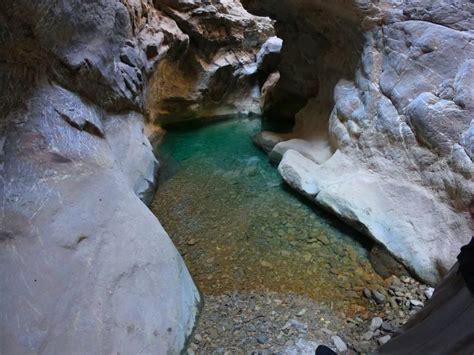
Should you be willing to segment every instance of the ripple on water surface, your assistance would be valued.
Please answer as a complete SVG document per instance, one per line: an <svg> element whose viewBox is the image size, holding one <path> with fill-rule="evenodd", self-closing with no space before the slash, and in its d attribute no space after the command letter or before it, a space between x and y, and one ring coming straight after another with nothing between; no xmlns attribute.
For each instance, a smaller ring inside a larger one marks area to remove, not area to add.
<svg viewBox="0 0 474 355"><path fill-rule="evenodd" d="M251 136L260 130L259 120L236 119L192 129L177 129L168 132L161 145L160 152L163 168L161 180L152 208L183 256L196 283L204 294L221 294L228 291L270 290L278 292L289 292L306 295L320 302L325 302L348 313L364 312L367 301L360 296L363 288L381 284L381 279L373 270L368 260L368 253L352 232L333 219L329 218L289 191L285 186L275 167L271 166L265 154L252 144Z"/></svg>

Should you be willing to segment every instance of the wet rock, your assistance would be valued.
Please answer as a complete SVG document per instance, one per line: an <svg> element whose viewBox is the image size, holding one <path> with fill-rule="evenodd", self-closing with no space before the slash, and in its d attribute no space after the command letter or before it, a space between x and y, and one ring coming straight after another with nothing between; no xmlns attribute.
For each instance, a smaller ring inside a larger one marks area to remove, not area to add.
<svg viewBox="0 0 474 355"><path fill-rule="evenodd" d="M384 295L380 292L376 290L372 290L372 299L378 304L382 304L384 303L386 299Z"/></svg>
<svg viewBox="0 0 474 355"><path fill-rule="evenodd" d="M322 243L324 244L322 245L329 245L330 243L330 242L327 236L323 234L322 234L317 237L317 239Z"/></svg>
<svg viewBox="0 0 474 355"><path fill-rule="evenodd" d="M393 275L400 276L404 275L408 275L408 272L403 265L396 260L385 248L378 246L374 246L370 252L370 261L372 265L378 274L385 278L391 277Z"/></svg>
<svg viewBox="0 0 474 355"><path fill-rule="evenodd" d="M364 297L366 297L368 299L372 299L372 293L368 288L364 288L363 293Z"/></svg>

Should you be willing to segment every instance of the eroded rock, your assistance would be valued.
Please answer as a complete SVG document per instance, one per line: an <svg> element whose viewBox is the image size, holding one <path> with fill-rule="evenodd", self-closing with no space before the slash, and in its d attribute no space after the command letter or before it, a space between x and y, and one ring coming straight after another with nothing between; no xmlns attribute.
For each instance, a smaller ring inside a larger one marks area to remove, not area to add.
<svg viewBox="0 0 474 355"><path fill-rule="evenodd" d="M283 41L278 83L271 86L272 107L283 106L297 94L301 104L289 113L297 118L289 142L279 142L272 150L272 159L283 155L280 171L289 184L371 236L386 247L388 251L425 281L436 283L453 264L461 246L468 241L472 233L468 208L474 195L472 152L472 82L473 36L473 4L467 0L459 2L447 1L434 5L425 0L364 2L320 1L281 2L246 0L243 5L258 15L268 15L277 20L276 33ZM283 150L285 145L299 153ZM307 143L291 144L300 139Z"/></svg>
<svg viewBox="0 0 474 355"><path fill-rule="evenodd" d="M273 25L271 19L254 16L248 13L237 0L221 0L209 4L198 1L178 2L173 1L157 2L158 6L177 23L181 30L190 38L189 47L179 58L162 61L151 82L148 93L148 113L151 119L165 125L183 121L239 114L245 115L260 114L259 102L260 94L257 71L257 54L260 48L273 33Z"/></svg>
<svg viewBox="0 0 474 355"><path fill-rule="evenodd" d="M0 227L0 263L5 275L0 282L0 308L5 320L0 325L0 347L4 353L36 353L61 354L78 352L92 354L117 353L180 353L194 325L200 297L182 259L158 221L139 198L145 199L155 182L157 162L144 132L145 87L160 57L173 56L188 41L171 19L165 20L149 1L103 1L87 2L72 0L59 3L23 0L0 5L1 26L0 107Z"/></svg>

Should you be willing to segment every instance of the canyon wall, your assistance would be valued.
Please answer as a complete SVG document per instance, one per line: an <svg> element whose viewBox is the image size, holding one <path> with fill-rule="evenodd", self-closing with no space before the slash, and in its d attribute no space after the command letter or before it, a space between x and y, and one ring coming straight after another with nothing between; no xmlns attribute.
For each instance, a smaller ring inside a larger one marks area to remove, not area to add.
<svg viewBox="0 0 474 355"><path fill-rule="evenodd" d="M7 354L46 354L179 353L193 327L200 297L182 259L158 221L141 200L149 198L154 183L158 164L143 130L147 87L160 60L177 56L186 49L190 38L180 30L174 21L155 9L151 1L113 0L51 2L46 0L19 0L0 2L0 263L2 270L0 285L0 349Z"/></svg>
<svg viewBox="0 0 474 355"><path fill-rule="evenodd" d="M260 114L260 92L257 71L257 53L262 45L274 32L271 19L251 15L242 6L239 1L231 0L209 1L167 0L165 1L156 1L156 5L179 26L189 39L186 50L175 57L169 56L161 61L152 79L148 94L148 114L151 121L164 125L190 120L202 119L232 115L243 115Z"/></svg>
<svg viewBox="0 0 474 355"><path fill-rule="evenodd" d="M281 64L272 85L269 106L284 105L287 99L297 97L298 104L290 107L283 117L276 115L275 121L296 114L296 123L292 132L282 135L264 131L256 140L280 163L279 170L288 183L319 205L333 212L366 233L382 245L424 281L434 284L453 264L461 246L469 241L472 233L469 209L473 208L474 108L474 4L467 0L443 0L435 3L427 0L333 1L286 0L277 2L269 0L246 0L242 2L250 12L271 17L276 20L276 34L283 39Z"/></svg>

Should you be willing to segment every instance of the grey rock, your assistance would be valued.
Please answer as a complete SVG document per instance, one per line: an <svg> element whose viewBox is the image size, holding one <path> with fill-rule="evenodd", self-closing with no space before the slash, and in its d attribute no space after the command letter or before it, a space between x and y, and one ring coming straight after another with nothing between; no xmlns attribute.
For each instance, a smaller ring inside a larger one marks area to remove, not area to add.
<svg viewBox="0 0 474 355"><path fill-rule="evenodd" d="M391 336L390 335L386 335L384 336L377 339L377 340L379 344L379 345L383 345L387 343L391 338Z"/></svg>
<svg viewBox="0 0 474 355"><path fill-rule="evenodd" d="M411 299L410 302L411 305L415 307L424 307L424 303L422 301L414 299Z"/></svg>
<svg viewBox="0 0 474 355"><path fill-rule="evenodd" d="M364 288L363 293L364 297L369 298L367 299L372 299L372 293L368 288Z"/></svg>
<svg viewBox="0 0 474 355"><path fill-rule="evenodd" d="M414 100L410 104L407 108L408 116L417 136L422 141L430 147L444 154L450 153L453 145L459 140L459 133L465 131L469 126L471 120L468 113L449 100L441 100L431 93L422 93Z"/></svg>
<svg viewBox="0 0 474 355"><path fill-rule="evenodd" d="M382 324L381 329L385 332L393 333L395 330L394 326L389 322L385 321Z"/></svg>
<svg viewBox="0 0 474 355"><path fill-rule="evenodd" d="M374 334L375 333L371 330L367 331L367 332L363 334L363 339L365 339L367 341L371 340L373 338Z"/></svg>
<svg viewBox="0 0 474 355"><path fill-rule="evenodd" d="M263 112L274 121L285 119L296 121L288 141L304 140L288 149L291 143L279 142L270 153L274 161L281 161L280 172L286 181L297 190L359 229L384 246L391 254L426 282L435 285L440 279L439 265L448 271L463 244L467 244L470 233L470 217L466 210L474 193L472 179L474 148L474 129L472 123L472 59L474 55L472 4L469 0L433 2L425 0L342 2L299 1L243 0L244 5L252 12L270 16L278 22L277 35L283 39L278 81L273 83ZM318 154L325 145L330 148L322 160Z"/></svg>
<svg viewBox="0 0 474 355"><path fill-rule="evenodd" d="M384 295L380 292L376 290L372 290L372 297L375 302L379 304L383 304L384 303L386 299Z"/></svg>
<svg viewBox="0 0 474 355"><path fill-rule="evenodd" d="M428 287L424 292L425 297L429 300L433 296L434 290L434 288L430 287Z"/></svg>
<svg viewBox="0 0 474 355"><path fill-rule="evenodd" d="M283 330L293 328L299 330L306 330L307 328L307 324L306 324L294 319L289 319L281 329Z"/></svg>
<svg viewBox="0 0 474 355"><path fill-rule="evenodd" d="M178 1L161 1L156 4L166 15L173 19L189 39L187 46L180 54L160 62L161 72L157 74L148 89L147 113L152 121L167 125L188 120L218 118L230 115L245 115L260 114L260 94L258 76L257 54L260 48L274 32L273 25L270 19L253 15L247 12L238 1L219 1L205 7L197 2L184 5Z"/></svg>
<svg viewBox="0 0 474 355"><path fill-rule="evenodd" d="M280 60L280 53L282 46L283 41L279 38L274 36L269 38L262 46L257 55L257 60L256 64L258 68L258 70L266 74L267 76L277 70L278 65Z"/></svg>
<svg viewBox="0 0 474 355"><path fill-rule="evenodd" d="M63 1L60 5L42 1L21 1L0 5L2 16L2 65L0 69L0 136L1 234L9 236L0 247L1 269L12 276L1 279L0 311L6 318L17 317L22 321L2 324L2 353L39 353L62 354L80 351L84 353L138 353L144 350L158 353L163 348L172 353L181 353L193 328L200 301L200 296L182 259L161 225L141 200L148 200L155 184L158 164L144 131L145 87L151 79L157 58L146 59L142 40L154 40L162 60L181 42L180 30L171 20L166 21L150 1L102 1L86 2L75 0Z"/></svg>
<svg viewBox="0 0 474 355"><path fill-rule="evenodd" d="M382 326L383 322L382 318L378 317L374 317L371 321L370 329L372 330L376 330L380 328Z"/></svg>
<svg viewBox="0 0 474 355"><path fill-rule="evenodd" d="M338 352L344 352L348 350L346 343L338 336L337 335L333 335L332 338L333 343L336 348Z"/></svg>

